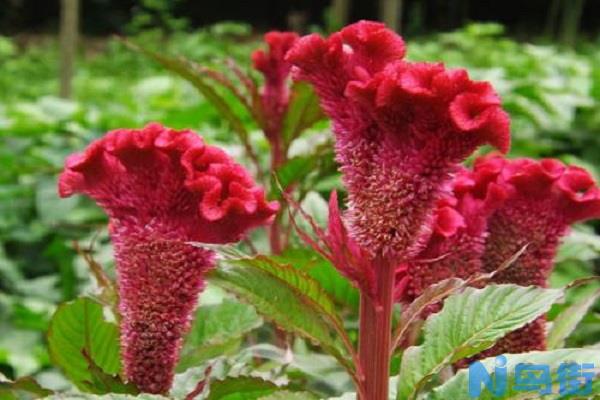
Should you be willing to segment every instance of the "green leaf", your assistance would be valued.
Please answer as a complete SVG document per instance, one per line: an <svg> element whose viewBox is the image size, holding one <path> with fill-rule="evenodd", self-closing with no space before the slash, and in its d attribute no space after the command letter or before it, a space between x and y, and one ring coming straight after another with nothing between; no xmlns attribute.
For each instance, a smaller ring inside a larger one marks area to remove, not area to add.
<svg viewBox="0 0 600 400"><path fill-rule="evenodd" d="M319 100L311 86L306 83L297 81L292 85L291 96L286 115L284 116L282 133L284 141L288 145L305 130L309 128L325 117L320 108L319 104Z"/></svg>
<svg viewBox="0 0 600 400"><path fill-rule="evenodd" d="M547 311L563 294L563 290L532 287L523 287L515 285L491 285L482 289L468 288L462 293L451 296L446 300L442 311L427 320L424 327L424 341L421 346L408 348L403 355L399 379L398 400L414 399L425 383L445 366L462 359L476 354L492 346L498 339L530 322Z"/></svg>
<svg viewBox="0 0 600 400"><path fill-rule="evenodd" d="M294 183L305 177L315 168L315 161L313 155L308 155L306 156L298 156L290 159L275 171L275 176L276 176L280 186L285 189ZM271 195L281 199L280 190L278 190L278 185L271 185L273 189Z"/></svg>
<svg viewBox="0 0 600 400"><path fill-rule="evenodd" d="M338 397L331 397L327 399L329 400L356 400L357 398L356 393L352 392L347 392L349 393L345 393Z"/></svg>
<svg viewBox="0 0 600 400"><path fill-rule="evenodd" d="M51 357L55 364L61 368L65 374L80 390L95 393L102 393L111 388L99 384L98 380L103 378L100 373L116 376L121 368L119 353L119 331L117 325L104 319L102 305L88 298L83 297L59 306L51 320L48 335L48 344Z"/></svg>
<svg viewBox="0 0 600 400"><path fill-rule="evenodd" d="M438 303L447 297L465 286L466 281L456 278L451 278L442 281L430 286L403 311L393 336L393 349L397 348L406 334L412 324L419 319L425 309L430 305Z"/></svg>
<svg viewBox="0 0 600 400"><path fill-rule="evenodd" d="M0 399L5 400L19 400L44 398L51 395L52 391L44 388L31 377L20 378L13 382L3 380L0 374Z"/></svg>
<svg viewBox="0 0 600 400"><path fill-rule="evenodd" d="M124 383L118 375L111 375L106 373L99 367L95 363L86 353L83 354L88 362L89 368L92 378L90 382L93 387L95 392L106 393L138 394L139 392L136 386L132 383Z"/></svg>
<svg viewBox="0 0 600 400"><path fill-rule="evenodd" d="M290 265L278 263L268 257L259 255L253 258L240 258L227 260L225 264L212 275L216 283L236 294L239 298L252 304L260 314L276 323L281 328L301 335L321 345L325 351L337 358L347 369L353 370L352 364L344 354L339 342L332 337L331 332L336 331L342 338L346 339L342 321L336 310L333 302L318 282L302 271Z"/></svg>
<svg viewBox="0 0 600 400"><path fill-rule="evenodd" d="M422 314L428 306L433 305L442 301L449 296L459 291L468 286L472 286L477 282L489 282L496 274L512 265L521 255L526 250L527 246L524 246L503 263L495 270L488 273L474 275L465 281L457 278L450 278L439 282L430 286L406 308L402 310L402 314L393 335L393 347L394 351L400 344L408 332L419 319Z"/></svg>
<svg viewBox="0 0 600 400"><path fill-rule="evenodd" d="M196 312L195 322L186 338L181 357L177 369L178 373L197 365L211 358L225 354L229 348L237 348L241 337L252 330L262 325L262 320L256 313L255 309L251 305L230 301L226 301L220 304L201 306Z"/></svg>
<svg viewBox="0 0 600 400"><path fill-rule="evenodd" d="M59 394L47 397L45 398L51 400L166 400L169 398L158 395L144 394L137 395L117 394L106 394L102 395L69 393L67 394Z"/></svg>
<svg viewBox="0 0 600 400"><path fill-rule="evenodd" d="M596 290L591 296L583 298L565 309L553 321L547 339L547 348L550 350L564 347L565 341L568 337L571 334L600 296L600 290Z"/></svg>
<svg viewBox="0 0 600 400"><path fill-rule="evenodd" d="M318 281L323 288L336 302L343 306L348 306L357 310L360 296L358 290L344 277L339 272L331 263L313 250L308 248L294 248L288 247L282 254L274 257L284 263L290 264L297 268L307 272L311 277Z"/></svg>
<svg viewBox="0 0 600 400"><path fill-rule="evenodd" d="M260 378L244 376L238 377L229 377L222 380L218 380L211 383L209 394L206 400L250 400L259 399L278 390L278 386L272 382L264 380Z"/></svg>
<svg viewBox="0 0 600 400"><path fill-rule="evenodd" d="M227 102L209 83L210 79L207 75L202 73L197 66L190 61L182 58L176 58L167 56L136 45L130 42L124 42L132 49L159 63L168 70L180 76L192 84L215 108L219 113L230 125L243 144L250 157L256 162L258 159L249 141L249 137L248 132L242 121Z"/></svg>
<svg viewBox="0 0 600 400"><path fill-rule="evenodd" d="M554 396L550 395L543 398L558 398L556 394L558 385L556 370L561 363L596 363L600 358L600 350L582 349L562 349L553 351L537 352L532 352L520 354L506 354L509 377L506 392L496 397L485 388L477 399L483 400L492 399L499 400L531 398L541 398L537 392L527 391L518 391L514 389L515 367L518 363L550 365L552 376ZM422 397L428 400L469 400L473 398L469 396L469 369L462 369L453 377ZM495 378L494 369L496 358L492 357L481 361L492 378ZM600 394L600 390L597 385L593 385L593 394Z"/></svg>
<svg viewBox="0 0 600 400"><path fill-rule="evenodd" d="M295 184L302 183L302 187L306 189L307 176L320 168L323 160L331 159L331 145L328 141L311 149L310 153L293 157L288 160L275 171L274 175L277 179L277 182L272 182L270 196L274 198L281 198L282 196L280 188L286 189Z"/></svg>
<svg viewBox="0 0 600 400"><path fill-rule="evenodd" d="M260 397L259 400L317 400L318 398L312 394L308 392L293 392L285 390L281 390L283 391L278 391L266 396Z"/></svg>

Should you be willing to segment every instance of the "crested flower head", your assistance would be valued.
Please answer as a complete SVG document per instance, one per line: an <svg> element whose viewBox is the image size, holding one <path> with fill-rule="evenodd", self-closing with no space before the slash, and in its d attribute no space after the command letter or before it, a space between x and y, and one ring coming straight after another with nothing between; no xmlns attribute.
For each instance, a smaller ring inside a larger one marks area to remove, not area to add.
<svg viewBox="0 0 600 400"><path fill-rule="evenodd" d="M268 90L275 88L284 84L289 75L291 65L285 60L285 56L288 51L295 43L298 39L298 35L293 32L286 32L272 31L265 34L264 39L268 46L268 51L260 50L256 50L252 55L253 66L264 75L266 84L264 89Z"/></svg>
<svg viewBox="0 0 600 400"><path fill-rule="evenodd" d="M568 231L571 224L589 219L600 218L600 190L589 173L582 168L566 165L555 159L536 161L527 158L508 160L498 154L476 159L473 173L474 181L472 192L478 199L491 195L501 199L501 204L488 220L488 236L482 260L484 271L491 272L495 270L525 246L525 251L509 268L498 273L493 279L493 283L511 283L525 286L532 285L546 287L554 264L554 260L560 240ZM485 357L510 352L521 352L545 349L545 317L541 318L506 336L497 345L478 356Z"/></svg>
<svg viewBox="0 0 600 400"><path fill-rule="evenodd" d="M204 285L204 273L213 266L213 253L207 250L193 246L187 242L228 243L238 241L250 228L270 222L278 208L277 203L267 203L262 190L256 186L247 171L235 162L221 149L205 144L201 138L191 131L175 131L156 124L150 124L140 130L123 129L112 131L93 143L83 152L69 156L59 180L59 193L63 198L81 192L95 200L109 215L111 236L114 245L117 265L121 321L121 346L127 378L145 392L166 393L171 385L183 335L188 329L198 296Z"/></svg>
<svg viewBox="0 0 600 400"><path fill-rule="evenodd" d="M527 249L514 266L496 276L496 281L526 285L546 286L548 277L553 266L553 260L561 237L567 233L570 225L578 222L600 217L600 190L589 173L580 167L568 166L555 159L546 159L537 161L525 158L513 160L509 160L497 155L479 158L475 163L473 176L475 180L474 194L479 197L486 196L492 191L505 198L503 203L489 219L489 237L484 258L486 271L492 271L527 244Z"/></svg>
<svg viewBox="0 0 600 400"><path fill-rule="evenodd" d="M482 260L487 234L487 220L504 199L503 192L491 191L482 198L476 198L472 192L475 186L475 182L471 171L464 168L452 180L452 192L439 199L434 215L433 232L426 246L410 264L407 269L409 280L407 288L400 301L410 302L420 295L428 287L445 279L455 277L467 280L482 271Z"/></svg>
<svg viewBox="0 0 600 400"><path fill-rule="evenodd" d="M290 91L288 79L290 72L291 64L285 60L285 55L298 39L298 34L291 32L284 32L272 31L264 35L264 41L268 44L268 51L260 50L256 50L252 55L252 59L254 68L262 73L265 79L265 82L261 92L261 105L265 120L265 132L269 140L274 141L280 140L280 137L284 115L289 102L290 95Z"/></svg>
<svg viewBox="0 0 600 400"><path fill-rule="evenodd" d="M59 179L59 193L63 198L76 193L87 194L109 214L112 230L144 228L177 239L207 243L228 243L238 241L249 228L263 224L272 218L277 209L277 204L266 202L263 190L255 185L249 173L240 165L236 163L220 148L206 145L201 137L190 131L176 131L157 124L150 124L140 130L118 129L108 133L102 138L92 143L84 152L74 154L67 158L64 170Z"/></svg>
<svg viewBox="0 0 600 400"><path fill-rule="evenodd" d="M294 66L293 73L297 79L306 80L314 86L325 112L332 118L336 141L336 154L349 195L348 223L350 231L360 245L374 255L383 254L406 260L415 256L424 248L431 234L436 204L449 189L449 183L460 162L482 144L489 143L506 152L509 146L509 123L507 115L501 108L499 98L488 83L472 81L464 70L450 70L439 64L403 62L405 47L401 38L379 23L363 21L349 26L325 39L315 35L304 36L288 53L287 58Z"/></svg>

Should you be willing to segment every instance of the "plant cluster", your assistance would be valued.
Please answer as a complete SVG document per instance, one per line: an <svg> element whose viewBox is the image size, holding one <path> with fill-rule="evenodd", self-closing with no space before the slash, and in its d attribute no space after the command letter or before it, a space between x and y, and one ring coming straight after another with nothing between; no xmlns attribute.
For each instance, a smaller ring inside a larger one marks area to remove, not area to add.
<svg viewBox="0 0 600 400"><path fill-rule="evenodd" d="M590 171L555 159L507 158L511 140L510 117L491 83L472 79L464 69L451 69L440 63L406 61L404 40L380 23L361 21L329 36L271 32L264 37L268 48L252 53L253 73L228 60L224 71L127 43L132 48L188 80L215 109L238 139L249 168L237 163L223 148L208 144L193 131L172 129L153 122L140 129L114 129L67 158L57 184L61 198L81 192L96 202L107 215L116 268L114 279L87 250L78 249L97 282L92 294L61 305L50 320L48 341L51 358L80 392L116 396L199 398L308 399L327 397L348 390L307 381L311 362L342 369L355 390L342 396L361 400L469 398L465 366L476 359L493 366L494 355L507 354L508 362L559 363L593 361L600 356L596 348L560 348L600 295L598 291L552 310L553 326L547 330L547 312L572 289L594 281L580 280L560 288L549 289L560 243L574 223L600 218L600 191ZM0 393L13 397L78 396L54 393L28 377L2 383ZM311 155L290 156L295 143L322 124L329 117L334 138L311 146ZM307 192L331 192L326 222L310 215ZM336 172L328 156L333 155L341 173L340 195L321 182ZM233 295L217 294L226 301L207 305L207 281ZM270 158L266 163L248 125L260 129ZM240 347L243 336L261 326L247 341L273 341L278 345ZM500 151L466 161L481 147L488 144ZM268 243L249 231L268 225ZM355 307L349 296L358 302L358 322L346 317ZM316 360L299 363L302 352ZM515 398L523 393L505 393L503 398ZM266 195L260 184L271 187ZM271 330L261 319L273 322Z"/></svg>

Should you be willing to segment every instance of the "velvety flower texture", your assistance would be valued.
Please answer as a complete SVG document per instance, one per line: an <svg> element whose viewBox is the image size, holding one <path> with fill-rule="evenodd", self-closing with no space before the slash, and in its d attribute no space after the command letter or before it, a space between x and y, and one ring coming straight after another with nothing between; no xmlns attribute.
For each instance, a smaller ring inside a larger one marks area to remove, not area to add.
<svg viewBox="0 0 600 400"><path fill-rule="evenodd" d="M248 172L219 148L206 145L200 137L191 131L176 131L157 124L150 124L140 130L121 129L112 131L88 146L85 151L68 157L59 180L59 193L63 197L82 192L95 200L108 213L110 232L115 250L119 291L119 309L121 316L121 349L127 378L145 392L166 393L171 386L174 367L178 359L182 337L189 327L198 296L204 285L204 273L213 266L213 253L207 250L193 246L187 242L226 243L238 241L248 229L269 222L278 209L277 203L267 203L262 189L256 187Z"/></svg>
<svg viewBox="0 0 600 400"><path fill-rule="evenodd" d="M325 39L317 35L304 36L288 53L287 58L294 66L293 73L297 79L306 80L314 86L325 112L331 117L336 138L336 155L349 196L347 220L350 232L357 242L373 256L383 255L398 260L406 261L417 255L427 243L431 234L436 202L447 192L452 173L456 171L457 164L482 144L489 143L506 152L509 146L509 120L501 108L499 98L488 83L471 81L465 70L449 70L440 64L403 62L405 47L402 39L379 23L362 21L349 26Z"/></svg>
<svg viewBox="0 0 600 400"><path fill-rule="evenodd" d="M445 279L455 277L463 279L468 279L481 272L483 267L483 256L487 234L488 217L506 200L503 191L492 188L479 199L471 192L476 185L470 170L462 169L452 181L452 193L445 196L438 201L433 228L433 233L426 247L407 267L408 283L406 290L400 292L401 296L398 300L404 302L410 302L420 295L428 287Z"/></svg>
<svg viewBox="0 0 600 400"><path fill-rule="evenodd" d="M476 198L482 198L492 192L501 193L505 200L488 220L488 236L483 257L483 271L492 272L527 244L527 249L510 268L495 276L493 283L512 283L524 286L532 285L546 287L554 264L554 260L561 237L567 234L570 224L600 217L600 190L588 172L581 168L573 166L566 166L558 160L550 159L535 161L528 158L509 160L497 155L477 159L473 170L474 186L471 191ZM489 356L509 352L521 352L545 349L545 318L540 318L527 326L508 335L493 348L485 352L482 356Z"/></svg>
<svg viewBox="0 0 600 400"><path fill-rule="evenodd" d="M495 281L499 283L519 283L527 285L547 286L547 280L552 270L554 257L561 237L568 232L569 226L575 223L600 217L600 190L589 173L580 167L566 166L556 159L546 159L539 161L528 159L508 160L496 154L478 159L475 163L474 174L476 185L473 191L475 196L485 196L491 190L502 192L506 199L503 204L489 219L489 235L484 256L484 270L492 271L526 244L528 248L512 267L496 276Z"/></svg>
<svg viewBox="0 0 600 400"><path fill-rule="evenodd" d="M297 34L292 32L283 32L273 31L265 34L264 39L268 46L268 51L260 50L256 50L252 55L254 68L261 72L266 80L261 90L261 103L263 116L265 119L265 133L268 139L272 142L279 142L282 128L283 118L289 102L290 96L290 91L288 79L290 74L291 64L285 60L285 54L295 43L299 38Z"/></svg>

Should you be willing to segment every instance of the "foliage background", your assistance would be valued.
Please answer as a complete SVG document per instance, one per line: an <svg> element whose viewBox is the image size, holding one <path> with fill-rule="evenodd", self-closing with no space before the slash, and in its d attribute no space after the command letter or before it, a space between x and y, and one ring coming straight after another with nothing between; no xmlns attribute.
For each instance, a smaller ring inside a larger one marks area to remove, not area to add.
<svg viewBox="0 0 600 400"><path fill-rule="evenodd" d="M53 95L58 92L58 44L52 37L41 36L23 47L17 39L5 36L0 41L0 373L11 379L33 374L45 386L59 390L69 387L61 372L51 366L45 334L57 304L92 290L93 284L85 258L75 250L74 241L112 274L112 258L103 214L87 200L79 197L59 201L56 192L56 176L66 155L81 148L107 130L120 127L138 127L152 120L177 128L194 128L209 141L218 143L240 157L243 149L212 107L187 82L164 71L158 65L128 50L117 38L85 38L77 61L73 100L64 100ZM506 35L502 24L468 24L459 30L409 37L409 58L415 60L442 61L452 66L466 67L475 78L493 81L513 119L513 156L557 157L569 163L582 164L600 178L600 45L590 40L582 40L574 47L565 47L542 39L517 40ZM161 29L147 29L157 15L138 13L126 25L134 41L169 54L181 54L200 63L221 67L219 60L230 57L249 69L249 53L260 45L260 37L251 26L239 23L222 23L194 30L168 10L159 15ZM210 343L202 350L233 355L223 370L248 363L249 355L239 352L242 333L258 328L253 338L259 342L268 333L252 309L244 308L211 286L202 298L204 318L195 325L189 340L196 345ZM600 239L597 224L577 227L561 247L558 266L551 280L558 287L576 278L600 273ZM356 293L322 260L302 249L292 249L281 257L310 272L326 286L346 315L348 328L355 326ZM331 393L347 390L349 383L329 358L315 354L308 344L296 342L294 368L320 392ZM325 198L331 188L340 188L338 176L334 174L307 193L303 205L321 221L326 219ZM573 345L600 343L600 314L595 310L584 319L571 339ZM328 127L320 125L294 144L292 152L310 154L312 141L326 139ZM285 355L268 346L257 350L265 358L264 371L282 363ZM223 327L221 322L209 318L220 313L241 322L238 326ZM255 128L251 136L266 158L267 143ZM563 308L595 287L574 291ZM189 361L194 366L209 356L202 353ZM186 385L185 376L179 376L179 390ZM322 358L316 371L314 357ZM228 340L210 342L220 335Z"/></svg>

